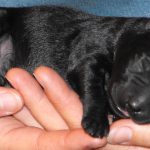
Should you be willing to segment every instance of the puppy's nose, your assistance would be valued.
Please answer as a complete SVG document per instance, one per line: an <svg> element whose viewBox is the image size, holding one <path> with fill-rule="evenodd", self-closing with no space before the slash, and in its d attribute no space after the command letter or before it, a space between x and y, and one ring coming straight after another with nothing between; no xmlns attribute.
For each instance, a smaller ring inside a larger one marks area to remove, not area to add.
<svg viewBox="0 0 150 150"><path fill-rule="evenodd" d="M142 110L141 106L139 102L135 100L131 100L129 101L128 102L126 106L126 108L129 113L129 114L136 115L134 114L138 115L139 113L139 116Z"/></svg>
<svg viewBox="0 0 150 150"><path fill-rule="evenodd" d="M148 100L149 100L149 97L143 96L140 96L133 98L129 100L126 104L126 110L131 118L136 122L142 124L140 123L145 123L150 122L150 111L149 106L150 104Z"/></svg>

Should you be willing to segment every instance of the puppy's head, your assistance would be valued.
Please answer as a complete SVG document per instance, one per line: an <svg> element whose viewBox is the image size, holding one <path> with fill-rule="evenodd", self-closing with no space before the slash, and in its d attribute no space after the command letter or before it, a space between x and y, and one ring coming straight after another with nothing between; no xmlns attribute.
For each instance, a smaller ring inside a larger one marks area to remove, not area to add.
<svg viewBox="0 0 150 150"><path fill-rule="evenodd" d="M111 99L110 102L111 106L115 113L121 117L127 117L132 118L135 122L140 123L149 123L150 121L150 43L150 32L148 33L142 33L138 34L133 33L127 34L123 37L121 39L116 52L113 71L112 72L112 76L110 90Z"/></svg>

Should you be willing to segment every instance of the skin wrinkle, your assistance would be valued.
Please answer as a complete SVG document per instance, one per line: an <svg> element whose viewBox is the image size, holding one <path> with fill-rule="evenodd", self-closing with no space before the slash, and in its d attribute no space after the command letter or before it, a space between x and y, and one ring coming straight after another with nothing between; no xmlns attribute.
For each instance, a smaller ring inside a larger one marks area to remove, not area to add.
<svg viewBox="0 0 150 150"><path fill-rule="evenodd" d="M40 145L40 141L42 136L44 133L44 131L40 133L37 137L35 141L36 141L35 144L35 150L43 150L39 147L42 147Z"/></svg>
<svg viewBox="0 0 150 150"><path fill-rule="evenodd" d="M38 136L36 135L37 138L36 139L34 135L34 140L32 141L32 145L31 143L29 147L33 149L34 150L34 149L37 150L34 148L38 148L36 147L37 143L36 144ZM16 133L18 129L18 131L23 129L24 130L30 128L27 126L23 127L20 127L17 129L11 131L15 133L15 131ZM43 130L44 131L40 130L42 131L40 132L39 130L38 128L39 135L41 134L40 133L42 133L43 132L45 131ZM22 139L21 138L20 142L25 142L23 141L22 140ZM33 128L34 128L34 127L33 126ZM35 129L36 129L36 128L35 127ZM36 133L37 135L37 132ZM13 134L13 133L12 132L12 134ZM14 146L13 145L13 147L14 147ZM23 146L23 148L24 148L24 147ZM25 150L26 150L26 149L25 148Z"/></svg>
<svg viewBox="0 0 150 150"><path fill-rule="evenodd" d="M24 126L20 127L20 125L16 125L18 126L14 125L17 127L13 127L11 123L10 127L11 125L12 130L9 130L6 134L5 132L5 137L7 137L8 136L9 138L9 135L18 130L19 129L26 127ZM2 137L0 141L2 142L2 140L4 144L2 144L0 145L4 145L2 146L6 145L5 147L7 147L7 146L8 145L4 143L7 143L7 141L3 141L8 138L3 139ZM4 148L3 146L2 148Z"/></svg>

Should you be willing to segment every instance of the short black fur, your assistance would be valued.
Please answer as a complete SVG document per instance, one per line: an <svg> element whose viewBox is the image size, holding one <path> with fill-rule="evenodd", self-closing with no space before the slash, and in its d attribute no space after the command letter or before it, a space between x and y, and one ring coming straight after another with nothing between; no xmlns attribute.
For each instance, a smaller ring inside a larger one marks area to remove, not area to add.
<svg viewBox="0 0 150 150"><path fill-rule="evenodd" d="M109 131L108 115L109 105L118 116L125 118L130 116L134 120L140 123L150 122L150 116L146 114L150 112L145 106L149 101L147 100L141 110L137 109L135 105L140 102L134 101L137 99L147 90L148 91L150 84L150 76L146 75L150 73L150 20L146 18L123 18L101 17L90 15L73 9L51 6L49 7L14 8L0 8L0 43L1 47L0 64L0 81L1 85L4 85L4 76L7 70L13 67L21 67L31 72L39 65L45 65L54 68L72 87L80 96L83 106L83 112L82 126L89 134L95 137L102 137L107 135ZM147 85L147 89L145 91L141 91L142 87ZM138 119L142 116L144 116L145 121ZM137 115L138 111L142 111L142 115ZM136 92L137 92L140 92L138 97ZM133 83L134 80L139 83Z"/></svg>

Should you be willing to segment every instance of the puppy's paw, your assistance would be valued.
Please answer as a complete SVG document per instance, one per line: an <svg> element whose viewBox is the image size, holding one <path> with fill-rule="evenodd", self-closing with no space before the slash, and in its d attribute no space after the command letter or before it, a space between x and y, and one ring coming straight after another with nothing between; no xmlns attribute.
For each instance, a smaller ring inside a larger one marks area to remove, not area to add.
<svg viewBox="0 0 150 150"><path fill-rule="evenodd" d="M98 137L103 138L105 135L106 137L109 131L109 125L108 118L106 117L95 116L90 114L85 116L84 116L82 120L82 126L86 132L90 135L94 137Z"/></svg>

